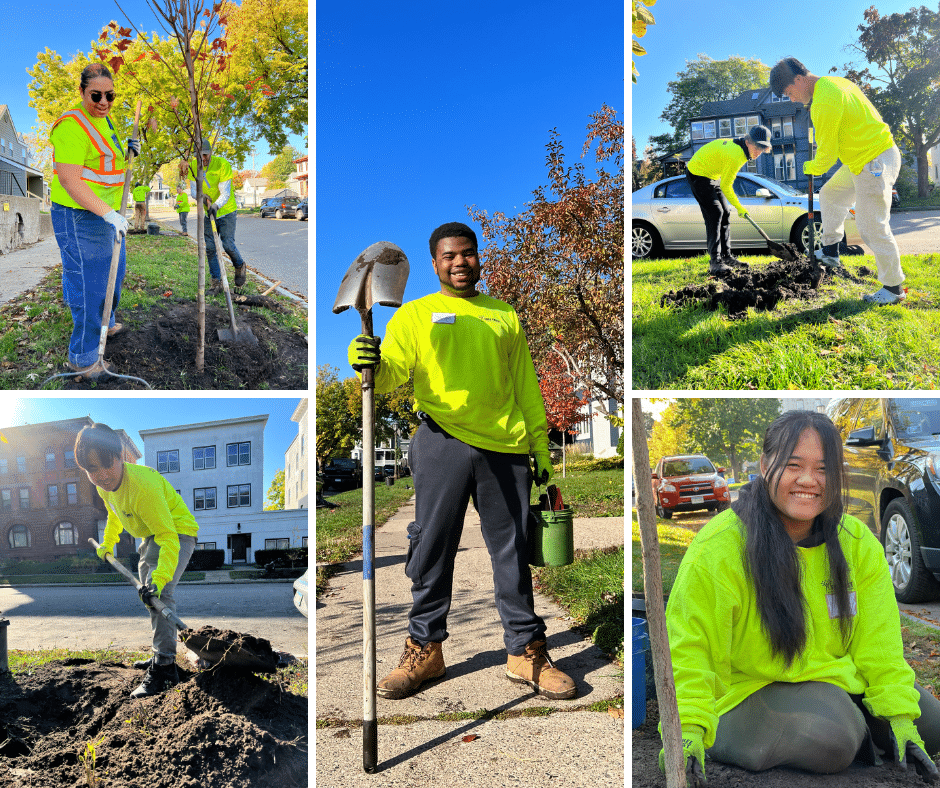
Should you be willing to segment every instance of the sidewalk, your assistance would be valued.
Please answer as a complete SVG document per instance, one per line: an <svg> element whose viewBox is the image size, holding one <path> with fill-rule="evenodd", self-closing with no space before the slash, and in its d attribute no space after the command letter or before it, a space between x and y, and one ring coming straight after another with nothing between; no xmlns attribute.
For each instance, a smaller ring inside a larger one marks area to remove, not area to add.
<svg viewBox="0 0 940 788"><path fill-rule="evenodd" d="M36 287L51 268L61 263L59 248L54 236L50 235L31 245L20 247L5 255L0 255L0 304L5 304L22 293Z"/></svg>
<svg viewBox="0 0 940 788"><path fill-rule="evenodd" d="M552 700L534 694L528 687L509 682L504 675L506 659L501 626L493 598L492 569L476 513L470 506L458 552L448 638L443 645L447 676L403 700L377 699L379 771L371 776L362 770L362 596L361 559L343 565L316 606L316 719L340 720L349 724L316 731L316 783L319 788L346 788L426 785L499 786L538 784L553 780L569 786L624 784L624 724L607 713L583 710L588 704L624 695L623 674L592 643L573 630L563 610L544 597L536 596L536 611L547 623L548 648L553 661L576 681L579 696L572 700ZM403 572L407 541L406 527L414 518L414 499L375 532L375 555L377 680L396 667L406 638L411 583ZM575 548L588 548L624 544L624 518L574 519ZM546 707L558 713L500 720L468 718L474 712L518 714ZM463 719L441 722L430 719L441 714L464 715ZM399 724L386 722L390 717L402 715L416 719Z"/></svg>

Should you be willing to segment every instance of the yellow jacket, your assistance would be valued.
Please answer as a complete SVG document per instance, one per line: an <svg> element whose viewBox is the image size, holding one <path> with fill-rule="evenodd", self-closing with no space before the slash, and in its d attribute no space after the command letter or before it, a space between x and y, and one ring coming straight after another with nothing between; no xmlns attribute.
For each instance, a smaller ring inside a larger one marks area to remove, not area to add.
<svg viewBox="0 0 940 788"><path fill-rule="evenodd" d="M733 190L734 181L740 168L748 161L748 157L740 145L730 139L717 139L708 143L696 152L687 165L688 170L696 175L703 176L713 180L719 180L721 191L732 205L739 211L745 210Z"/></svg>
<svg viewBox="0 0 940 788"><path fill-rule="evenodd" d="M229 162L220 156L212 155L209 165L204 171L203 180L203 195L208 197L213 202L217 202L222 194L223 190L226 190L226 198L216 215L222 217L237 210L235 191L232 187L233 170ZM194 199L196 195L195 182L197 175L197 161L191 160L189 168L189 176L193 183L191 189L191 194Z"/></svg>

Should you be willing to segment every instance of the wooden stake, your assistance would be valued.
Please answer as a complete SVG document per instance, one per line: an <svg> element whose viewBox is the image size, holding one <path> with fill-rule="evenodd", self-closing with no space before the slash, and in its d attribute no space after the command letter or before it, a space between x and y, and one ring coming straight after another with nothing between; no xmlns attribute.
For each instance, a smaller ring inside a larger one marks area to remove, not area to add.
<svg viewBox="0 0 940 788"><path fill-rule="evenodd" d="M282 283L281 279L273 284L260 295L266 296L272 292L272 291Z"/></svg>

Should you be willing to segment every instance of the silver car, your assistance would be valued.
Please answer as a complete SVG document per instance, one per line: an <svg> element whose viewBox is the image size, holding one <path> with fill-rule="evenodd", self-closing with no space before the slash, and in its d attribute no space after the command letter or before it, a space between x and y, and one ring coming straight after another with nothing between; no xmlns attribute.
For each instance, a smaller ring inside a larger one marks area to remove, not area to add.
<svg viewBox="0 0 940 788"><path fill-rule="evenodd" d="M700 207L693 195L685 174L656 182L632 193L632 252L634 260L658 257L665 250L704 250L706 246L706 230ZM740 173L735 180L734 191L753 221L759 225L774 242L793 243L805 249L808 243L808 196L773 178L751 173ZM736 249L765 249L767 244L749 222L733 211L730 221L732 247ZM853 209L845 225L845 243L859 244ZM814 194L814 208L817 246L821 233L821 220L819 212L819 194Z"/></svg>

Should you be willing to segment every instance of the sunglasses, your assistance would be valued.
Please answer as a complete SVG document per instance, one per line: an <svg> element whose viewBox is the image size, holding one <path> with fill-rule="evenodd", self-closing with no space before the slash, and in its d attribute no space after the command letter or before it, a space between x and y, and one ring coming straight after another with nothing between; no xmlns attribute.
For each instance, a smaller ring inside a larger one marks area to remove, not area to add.
<svg viewBox="0 0 940 788"><path fill-rule="evenodd" d="M108 91L103 94L101 91L90 91L90 97L93 103L97 103L101 101L103 95L108 103L113 103L115 99L115 91Z"/></svg>

